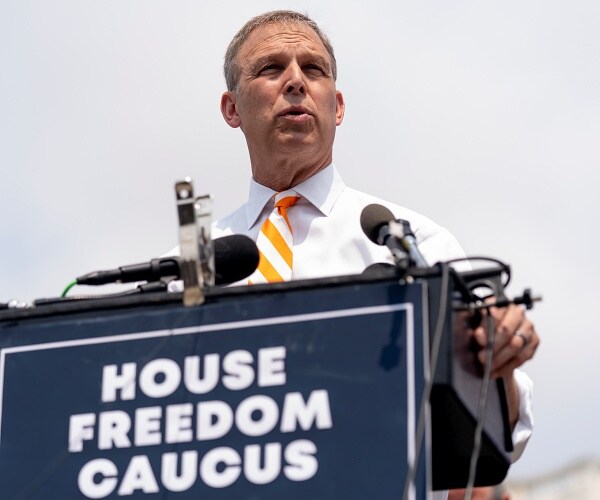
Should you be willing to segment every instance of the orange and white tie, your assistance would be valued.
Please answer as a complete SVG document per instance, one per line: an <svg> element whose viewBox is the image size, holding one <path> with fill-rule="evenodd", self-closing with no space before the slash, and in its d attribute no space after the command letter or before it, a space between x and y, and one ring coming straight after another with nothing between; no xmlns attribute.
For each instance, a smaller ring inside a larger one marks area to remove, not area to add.
<svg viewBox="0 0 600 500"><path fill-rule="evenodd" d="M288 208L292 207L300 198L293 190L288 190L275 195L275 206L272 212L262 225L256 242L260 257L258 267L248 283L266 283L288 281L292 278L293 252L293 236L287 213Z"/></svg>

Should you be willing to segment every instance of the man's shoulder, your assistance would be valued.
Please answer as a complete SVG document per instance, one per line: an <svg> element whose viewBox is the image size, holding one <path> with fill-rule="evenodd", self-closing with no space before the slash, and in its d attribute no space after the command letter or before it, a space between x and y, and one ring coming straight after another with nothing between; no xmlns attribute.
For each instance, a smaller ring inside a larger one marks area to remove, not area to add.
<svg viewBox="0 0 600 500"><path fill-rule="evenodd" d="M389 209L393 214L396 219L403 219L409 221L414 232L420 231L423 235L446 230L427 216L416 211L408 208L398 203L392 202L350 187L346 187L346 196L354 198L354 202L360 211L370 204L379 204Z"/></svg>
<svg viewBox="0 0 600 500"><path fill-rule="evenodd" d="M429 262L434 262L464 257L464 251L452 233L445 227L435 222L427 216L404 206L346 186L344 195L349 197L359 213L369 204L379 204L389 209L396 219L402 219L408 221L420 247L425 254Z"/></svg>

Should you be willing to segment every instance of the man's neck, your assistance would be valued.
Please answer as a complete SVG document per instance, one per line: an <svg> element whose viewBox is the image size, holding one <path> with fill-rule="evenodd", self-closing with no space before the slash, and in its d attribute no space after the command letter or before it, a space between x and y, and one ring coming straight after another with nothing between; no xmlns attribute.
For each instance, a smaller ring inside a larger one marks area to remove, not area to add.
<svg viewBox="0 0 600 500"><path fill-rule="evenodd" d="M255 181L276 191L279 192L289 189L303 182L332 163L331 153L326 159L316 162L300 162L298 158L287 158L270 165L264 168L260 163L252 162L252 167L253 177Z"/></svg>

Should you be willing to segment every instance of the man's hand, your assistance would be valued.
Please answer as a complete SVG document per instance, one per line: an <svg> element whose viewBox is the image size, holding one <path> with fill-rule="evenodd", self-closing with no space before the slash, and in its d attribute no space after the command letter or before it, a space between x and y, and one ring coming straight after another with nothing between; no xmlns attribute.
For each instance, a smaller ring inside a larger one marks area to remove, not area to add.
<svg viewBox="0 0 600 500"><path fill-rule="evenodd" d="M513 430L519 417L519 392L513 373L514 369L520 366L533 357L539 345L540 340L533 323L526 318L523 306L510 305L503 308L490 308L490 312L495 321L494 344L492 368L492 378L504 378L508 404L510 425ZM480 326L476 327L473 332L473 337L481 349L477 355L478 361L485 365L487 358L487 353L485 347L487 343L487 337L485 326L487 322L485 314Z"/></svg>
<svg viewBox="0 0 600 500"><path fill-rule="evenodd" d="M512 371L533 357L539 345L540 340L532 322L528 320L521 306L510 305L506 307L490 309L496 325L495 329L492 374L493 378L507 377L512 376ZM474 337L481 348L477 359L485 366L487 354L485 348L487 341L487 335L485 329L486 322L485 317L481 324L474 331Z"/></svg>

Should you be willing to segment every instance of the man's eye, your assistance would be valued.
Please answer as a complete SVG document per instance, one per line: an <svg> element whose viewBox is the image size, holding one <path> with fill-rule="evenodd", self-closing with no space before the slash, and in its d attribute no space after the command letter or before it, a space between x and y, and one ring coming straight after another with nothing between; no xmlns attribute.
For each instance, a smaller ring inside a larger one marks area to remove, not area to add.
<svg viewBox="0 0 600 500"><path fill-rule="evenodd" d="M325 72L319 65L313 64L309 64L304 66L304 71L310 74L316 74L321 75L325 74Z"/></svg>
<svg viewBox="0 0 600 500"><path fill-rule="evenodd" d="M268 64L260 69L259 74L263 75L266 74L272 74L280 70L280 66L275 64Z"/></svg>

